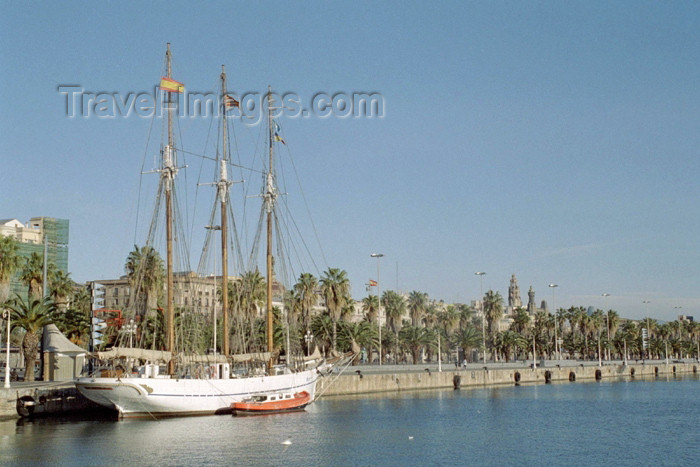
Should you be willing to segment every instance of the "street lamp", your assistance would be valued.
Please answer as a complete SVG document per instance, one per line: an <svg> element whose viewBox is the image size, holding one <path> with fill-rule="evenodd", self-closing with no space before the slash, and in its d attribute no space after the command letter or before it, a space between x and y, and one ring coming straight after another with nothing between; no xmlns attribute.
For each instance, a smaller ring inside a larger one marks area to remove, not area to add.
<svg viewBox="0 0 700 467"><path fill-rule="evenodd" d="M369 256L377 259L377 287L378 309L378 317L379 339L379 364L381 367L382 361L382 339L381 335L382 327L381 302L380 285L380 264L379 259L385 255L381 253L373 253Z"/></svg>
<svg viewBox="0 0 700 467"><path fill-rule="evenodd" d="M553 299L552 300L552 307L554 315L554 320L555 342L555 355L557 356L557 360L561 360L560 359L558 348L557 329L557 323L556 308L554 304L555 300L555 289L559 285L551 283L548 287L552 288Z"/></svg>
<svg viewBox="0 0 700 467"><path fill-rule="evenodd" d="M307 357L310 356L310 346L313 341L314 337L310 330L307 330L306 335L305 333L304 339L307 345Z"/></svg>
<svg viewBox="0 0 700 467"><path fill-rule="evenodd" d="M475 272L474 274L480 277L480 305L482 316L482 326L483 352L483 362L485 366L486 348L485 325L485 315L483 303L483 277L487 272Z"/></svg>
<svg viewBox="0 0 700 467"><path fill-rule="evenodd" d="M4 388L10 388L10 310L4 310L2 316L7 322L7 328L6 351L6 356L5 377Z"/></svg>

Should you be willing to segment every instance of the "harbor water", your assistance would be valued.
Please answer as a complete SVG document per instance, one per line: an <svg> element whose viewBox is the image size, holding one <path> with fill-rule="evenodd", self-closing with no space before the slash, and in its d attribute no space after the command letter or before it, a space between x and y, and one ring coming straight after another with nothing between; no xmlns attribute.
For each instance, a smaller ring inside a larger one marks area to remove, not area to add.
<svg viewBox="0 0 700 467"><path fill-rule="evenodd" d="M434 391L410 391L394 394L323 398L303 412L255 417L214 416L158 420L114 420L107 417L51 418L0 422L0 465L393 465L696 465L700 456L700 379L697 374L643 379L639 378L583 382Z"/></svg>

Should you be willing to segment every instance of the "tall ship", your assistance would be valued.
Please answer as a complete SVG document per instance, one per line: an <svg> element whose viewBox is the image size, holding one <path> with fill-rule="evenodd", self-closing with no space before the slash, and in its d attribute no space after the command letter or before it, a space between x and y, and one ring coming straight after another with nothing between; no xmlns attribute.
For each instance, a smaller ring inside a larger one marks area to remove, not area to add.
<svg viewBox="0 0 700 467"><path fill-rule="evenodd" d="M173 125L174 97L183 90L183 85L172 78L170 45L168 43L164 71L160 86L167 112L167 143L161 147L158 200L163 202L165 222L165 294L162 315L165 329L163 345L150 344L151 348L134 348L124 343L94 354L103 364L75 380L75 385L82 395L100 405L113 409L123 418L222 414L231 413L233 404L274 393L306 393L312 402L316 395L316 381L330 370L335 362L324 360L317 351L315 356L303 356L294 361L290 358L289 339L284 363L280 363L280 351L274 347L273 285L275 281L275 261L272 238L275 218L275 204L279 194L276 181L274 159L276 144L284 141L279 134L279 125L273 117L274 102L271 92L266 95L267 107L267 163L261 174L264 181L260 196L263 201L259 226L265 225L266 251L265 305L259 307L265 314L265 330L266 350L235 354L231 350L229 298L232 294L228 271L229 257L230 196L228 137L226 119L227 109L241 105L226 91L226 74L223 65L221 75L222 136L223 142L221 153L217 152L218 180L212 183L217 191L204 244L210 245L213 235L220 234L221 283L216 292L221 305L220 314L215 305L213 320L213 351L198 354L181 350L188 334L182 329L199 318L185 319L183 309L176 310L174 299L175 281L174 252L178 247L175 237L174 188L178 167ZM237 332L256 333L252 325L247 329L236 327ZM218 331L222 334L221 351L217 342ZM214 225L217 207L219 212L218 225ZM151 225L149 232L159 231ZM140 253L150 254L148 247Z"/></svg>

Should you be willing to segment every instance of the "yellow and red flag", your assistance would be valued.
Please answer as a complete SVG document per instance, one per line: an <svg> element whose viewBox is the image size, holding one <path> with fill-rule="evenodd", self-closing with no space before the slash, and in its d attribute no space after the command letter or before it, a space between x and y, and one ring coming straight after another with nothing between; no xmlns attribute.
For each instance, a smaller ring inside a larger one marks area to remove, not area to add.
<svg viewBox="0 0 700 467"><path fill-rule="evenodd" d="M372 286L376 286L378 285L377 281L370 279L369 281L369 285Z"/></svg>
<svg viewBox="0 0 700 467"><path fill-rule="evenodd" d="M162 91L180 93L184 92L184 84L174 80L166 77L161 77L160 87Z"/></svg>
<svg viewBox="0 0 700 467"><path fill-rule="evenodd" d="M228 109L236 107L240 107L240 103L233 97L229 95L225 95L224 100L224 104L226 109Z"/></svg>

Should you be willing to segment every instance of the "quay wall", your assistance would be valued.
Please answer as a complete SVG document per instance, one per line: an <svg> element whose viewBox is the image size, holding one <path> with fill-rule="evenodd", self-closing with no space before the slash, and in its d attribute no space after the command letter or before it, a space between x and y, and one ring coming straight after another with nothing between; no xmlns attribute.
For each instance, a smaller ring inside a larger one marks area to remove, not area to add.
<svg viewBox="0 0 700 467"><path fill-rule="evenodd" d="M22 402L20 410L28 414L59 414L98 407L78 393L73 383L69 381L60 383L12 383L10 388L0 387L0 420L18 418L18 401Z"/></svg>
<svg viewBox="0 0 700 467"><path fill-rule="evenodd" d="M700 364L694 363L640 364L593 366L561 366L532 368L520 368L476 369L451 369L440 372L432 370L428 372L363 374L361 369L357 370L350 366L342 375L328 375L320 379L317 388L317 394L331 396L389 392L398 392L403 390L459 388L521 384L531 384L566 381L599 380L620 377L649 377L688 373L697 373Z"/></svg>
<svg viewBox="0 0 700 467"><path fill-rule="evenodd" d="M591 366L555 366L532 369L527 367L505 368L447 369L443 371L402 371L392 372L392 367L385 367L379 372L363 373L363 367L350 367L342 374L329 374L319 379L316 392L321 396L334 396L376 393L393 393L406 390L465 388L520 384L543 384L547 382L579 381L625 377L647 378L680 374L698 373L700 363L648 363L642 364ZM98 407L78 393L72 382L54 383L13 383L10 389L0 387L0 419L18 419L18 400L22 401L21 410L35 414L56 415L76 411L93 410Z"/></svg>

